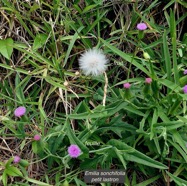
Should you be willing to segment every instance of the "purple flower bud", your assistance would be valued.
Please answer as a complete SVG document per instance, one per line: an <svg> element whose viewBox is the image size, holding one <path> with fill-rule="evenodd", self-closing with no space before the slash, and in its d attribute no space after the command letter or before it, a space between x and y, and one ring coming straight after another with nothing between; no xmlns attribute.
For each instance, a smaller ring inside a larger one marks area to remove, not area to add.
<svg viewBox="0 0 187 186"><path fill-rule="evenodd" d="M183 88L184 93L187 94L187 86L186 84Z"/></svg>
<svg viewBox="0 0 187 186"><path fill-rule="evenodd" d="M141 31L146 30L147 29L147 25L144 23L141 23L137 24L137 29Z"/></svg>
<svg viewBox="0 0 187 186"><path fill-rule="evenodd" d="M131 84L129 83L124 83L123 85L125 89L129 89L131 86Z"/></svg>
<svg viewBox="0 0 187 186"><path fill-rule="evenodd" d="M38 134L37 133L34 137L35 142L36 141L39 141L41 138L42 137Z"/></svg>
<svg viewBox="0 0 187 186"><path fill-rule="evenodd" d="M187 73L187 69L185 70L184 70L183 74L186 75Z"/></svg>
<svg viewBox="0 0 187 186"><path fill-rule="evenodd" d="M14 159L13 162L15 163L19 163L21 159L20 157L16 155L15 157L14 155Z"/></svg>
<svg viewBox="0 0 187 186"><path fill-rule="evenodd" d="M14 112L14 114L16 117L20 117L24 115L26 112L26 108L23 106L19 106L21 107L16 108Z"/></svg>
<svg viewBox="0 0 187 186"><path fill-rule="evenodd" d="M150 78L146 78L145 81L145 83L150 84L152 81L152 79Z"/></svg>
<svg viewBox="0 0 187 186"><path fill-rule="evenodd" d="M69 156L73 158L77 158L81 153L81 152L80 148L76 145L73 144L68 147L68 152Z"/></svg>

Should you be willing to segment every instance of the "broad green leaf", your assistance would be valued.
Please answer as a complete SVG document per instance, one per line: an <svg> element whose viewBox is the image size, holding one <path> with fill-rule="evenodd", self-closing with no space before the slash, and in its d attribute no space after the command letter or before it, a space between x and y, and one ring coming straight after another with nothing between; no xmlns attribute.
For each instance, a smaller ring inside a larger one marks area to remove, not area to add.
<svg viewBox="0 0 187 186"><path fill-rule="evenodd" d="M174 182L180 186L184 186L187 185L187 181L178 177L173 175L167 171L166 172L170 177L171 178L175 181Z"/></svg>
<svg viewBox="0 0 187 186"><path fill-rule="evenodd" d="M95 132L98 133L105 133L107 131L112 131L116 133L119 137L123 137L121 135L122 132L126 131L133 132L137 130L137 128L132 125L129 124L122 121L116 121L116 123L110 123L100 127L98 129L97 128Z"/></svg>
<svg viewBox="0 0 187 186"><path fill-rule="evenodd" d="M186 154L180 146L180 144L179 144L175 142L175 143L170 140L168 140L169 144L170 142L172 146L180 153L184 160L185 161L187 162L187 155Z"/></svg>
<svg viewBox="0 0 187 186"><path fill-rule="evenodd" d="M176 129L185 125L185 123L181 121L168 121L170 122L166 122L156 123L154 124L154 128L160 128L162 125L162 127L166 127L167 130L172 130Z"/></svg>
<svg viewBox="0 0 187 186"><path fill-rule="evenodd" d="M97 118L106 117L107 116L107 112L99 112L93 113L83 112L85 113L77 114L72 114L68 115L68 118L73 119L90 119Z"/></svg>
<svg viewBox="0 0 187 186"><path fill-rule="evenodd" d="M39 181L36 180L31 178L26 177L26 179L27 181L38 185L39 186L52 186L52 185Z"/></svg>
<svg viewBox="0 0 187 186"><path fill-rule="evenodd" d="M187 99L187 95L185 94L181 94L181 92L182 88L178 85L174 83L173 82L166 79L158 79L159 83L167 87L173 91L174 92L178 94L178 96L179 96L185 99L186 100Z"/></svg>
<svg viewBox="0 0 187 186"><path fill-rule="evenodd" d="M10 166L5 170L7 175L16 177L17 176L22 177L23 175L17 167Z"/></svg>
<svg viewBox="0 0 187 186"><path fill-rule="evenodd" d="M10 168L12 161L13 163L13 159L15 158L11 157L6 163L5 166L7 170L9 166Z"/></svg>
<svg viewBox="0 0 187 186"><path fill-rule="evenodd" d="M6 171L4 171L2 177L3 185L6 186L7 186L7 183L8 177L6 173Z"/></svg>
<svg viewBox="0 0 187 186"><path fill-rule="evenodd" d="M134 105L127 105L127 102L121 101L116 101L116 102L111 104L107 106L106 106L105 110L98 112L94 112L94 110L90 111L92 112L87 112L76 114L72 114L68 115L68 118L73 119L87 119L98 118L111 116L119 111L123 109L124 110L126 110L133 113L137 115L144 116L145 114L137 109L139 108Z"/></svg>
<svg viewBox="0 0 187 186"><path fill-rule="evenodd" d="M66 121L65 126L66 124L67 134L68 138L69 138L71 144L74 144L78 145L81 150L82 150L83 154L80 156L84 157L88 157L88 155L89 149L84 145L80 139L78 139L74 133L71 128L70 123L69 121Z"/></svg>
<svg viewBox="0 0 187 186"><path fill-rule="evenodd" d="M102 156L97 156L93 158L85 158L83 162L80 164L80 168L83 169L97 169L98 164L101 162L102 162L102 160L107 156L103 155L100 155Z"/></svg>
<svg viewBox="0 0 187 186"><path fill-rule="evenodd" d="M180 134L177 130L176 130L172 132L173 140L174 138L175 142L177 142L186 154L187 156L187 150L185 141L183 140L181 135Z"/></svg>
<svg viewBox="0 0 187 186"><path fill-rule="evenodd" d="M74 177L74 181L75 179L76 186L86 186L88 185L76 177Z"/></svg>
<svg viewBox="0 0 187 186"><path fill-rule="evenodd" d="M51 136L49 143L48 141L49 147L49 149L52 154L55 154L58 149L59 149L60 145L62 145L62 141L65 136L64 134L60 134L60 135L52 137Z"/></svg>
<svg viewBox="0 0 187 186"><path fill-rule="evenodd" d="M123 142L122 142L118 140L113 139L106 143L115 147L120 151L121 151L125 160L134 162L146 165L154 168L163 169L167 169L167 166L149 157L133 148L134 147L129 146Z"/></svg>
<svg viewBox="0 0 187 186"><path fill-rule="evenodd" d="M47 39L48 36L45 34L40 34L36 35L36 36L34 40L33 46L33 50L36 50L40 48L46 43Z"/></svg>
<svg viewBox="0 0 187 186"><path fill-rule="evenodd" d="M10 38L4 40L0 40L0 52L5 58L10 59L13 51L13 40Z"/></svg>
<svg viewBox="0 0 187 186"><path fill-rule="evenodd" d="M117 157L118 157L122 164L125 169L128 167L126 167L127 163L126 160L125 160L121 151L114 147L114 151Z"/></svg>
<svg viewBox="0 0 187 186"><path fill-rule="evenodd" d="M162 176L158 175L154 177L140 183L133 185L136 186L148 186L152 183L154 183L152 182L156 183L154 182L160 178Z"/></svg>
<svg viewBox="0 0 187 186"><path fill-rule="evenodd" d="M32 150L36 155L38 152L38 146L37 141L33 141L32 144Z"/></svg>

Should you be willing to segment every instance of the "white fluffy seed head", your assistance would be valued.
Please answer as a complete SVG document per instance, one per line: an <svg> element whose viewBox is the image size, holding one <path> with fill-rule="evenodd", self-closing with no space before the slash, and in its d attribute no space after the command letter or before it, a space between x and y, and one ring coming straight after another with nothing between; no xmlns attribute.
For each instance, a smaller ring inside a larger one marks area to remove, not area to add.
<svg viewBox="0 0 187 186"><path fill-rule="evenodd" d="M80 68L86 76L87 75L97 76L103 73L107 68L107 63L108 61L106 57L101 50L95 49L91 49L82 54L82 55L79 60L79 64Z"/></svg>

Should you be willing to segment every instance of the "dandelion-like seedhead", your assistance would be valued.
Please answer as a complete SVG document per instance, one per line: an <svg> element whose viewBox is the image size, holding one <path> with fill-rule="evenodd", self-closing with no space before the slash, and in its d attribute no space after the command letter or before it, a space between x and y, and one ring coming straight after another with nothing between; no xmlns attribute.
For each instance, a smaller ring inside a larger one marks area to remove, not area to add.
<svg viewBox="0 0 187 186"><path fill-rule="evenodd" d="M21 107L16 108L14 112L14 114L16 117L20 117L24 115L26 112L26 108L23 106L19 106Z"/></svg>
<svg viewBox="0 0 187 186"><path fill-rule="evenodd" d="M80 148L76 145L73 144L68 147L68 152L69 156L73 158L77 158L81 153L81 152Z"/></svg>
<svg viewBox="0 0 187 186"><path fill-rule="evenodd" d="M82 55L79 59L79 64L80 68L86 76L87 75L97 76L99 75L106 71L107 67L107 63L108 61L106 57L101 50L95 49L91 49L82 54Z"/></svg>
<svg viewBox="0 0 187 186"><path fill-rule="evenodd" d="M137 24L137 29L141 31L146 30L147 29L147 25L144 23L141 23Z"/></svg>

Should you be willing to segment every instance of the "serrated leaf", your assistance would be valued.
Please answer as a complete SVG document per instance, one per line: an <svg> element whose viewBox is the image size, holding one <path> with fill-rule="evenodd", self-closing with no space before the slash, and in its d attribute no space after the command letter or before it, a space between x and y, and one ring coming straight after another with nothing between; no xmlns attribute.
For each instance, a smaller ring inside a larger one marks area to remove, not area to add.
<svg viewBox="0 0 187 186"><path fill-rule="evenodd" d="M10 59L13 51L13 40L10 38L4 40L0 40L0 52L5 58Z"/></svg>

